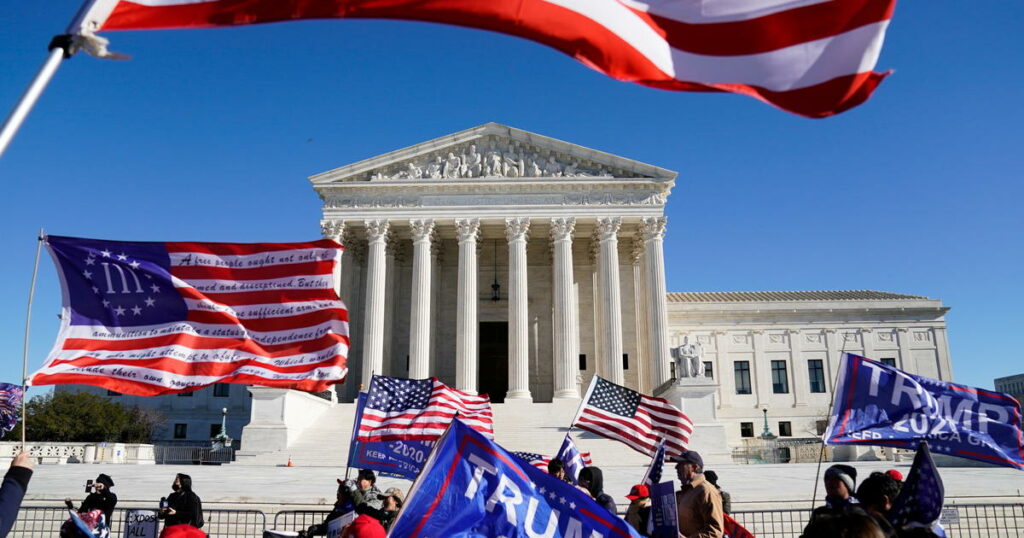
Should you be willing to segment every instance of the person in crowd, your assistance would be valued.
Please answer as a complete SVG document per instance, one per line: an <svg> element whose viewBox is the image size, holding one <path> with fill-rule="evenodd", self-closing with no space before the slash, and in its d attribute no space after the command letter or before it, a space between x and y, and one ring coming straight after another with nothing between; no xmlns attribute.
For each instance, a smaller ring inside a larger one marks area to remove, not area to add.
<svg viewBox="0 0 1024 538"><path fill-rule="evenodd" d="M888 520L887 516L900 490L899 484L888 473L874 472L861 482L857 490L856 496L862 508L876 521L886 538L896 538L897 532Z"/></svg>
<svg viewBox="0 0 1024 538"><path fill-rule="evenodd" d="M800 538L885 538L885 534L881 530L875 520L862 509L855 505L844 505L846 506L826 510L814 516L804 530Z"/></svg>
<svg viewBox="0 0 1024 538"><path fill-rule="evenodd" d="M383 504L380 498L381 492L375 485L376 478L375 473L371 470L364 469L359 471L355 480L346 480L345 484L349 491L349 494L356 506L356 511L361 514L366 512L366 509L380 510Z"/></svg>
<svg viewBox="0 0 1024 538"><path fill-rule="evenodd" d="M16 520L23 499L33 472L33 468L28 452L23 451L14 456L0 487L0 538L5 538L11 530Z"/></svg>
<svg viewBox="0 0 1024 538"><path fill-rule="evenodd" d="M638 484L632 487L626 498L631 500L626 512L625 519L641 536L651 536L647 531L648 520L650 516L651 508L651 503L648 485Z"/></svg>
<svg viewBox="0 0 1024 538"><path fill-rule="evenodd" d="M338 485L336 493L336 501L328 514L322 523L313 525L309 527L304 531L300 531L300 536L323 536L327 534L328 524L332 521L353 511L355 506L352 500L348 489L343 481L339 479L337 481Z"/></svg>
<svg viewBox="0 0 1024 538"><path fill-rule="evenodd" d="M386 538L386 531L378 519L368 514L361 514L356 517L354 521L343 530L341 534L341 538Z"/></svg>
<svg viewBox="0 0 1024 538"><path fill-rule="evenodd" d="M172 487L173 492L167 497L167 506L162 506L158 514L158 518L165 520L165 527L184 524L190 525L198 529L203 527L204 523L201 499L192 490L192 481L190 475L179 473L175 477Z"/></svg>
<svg viewBox="0 0 1024 538"><path fill-rule="evenodd" d="M896 481L899 487L902 488L903 481L904 479L903 474L899 471L895 469L886 470L886 474Z"/></svg>
<svg viewBox="0 0 1024 538"><path fill-rule="evenodd" d="M677 476L681 483L681 489L675 493L680 536L687 538L723 538L724 519L721 496L716 488L707 481L703 474L703 459L696 451L687 451L669 458L676 463Z"/></svg>
<svg viewBox="0 0 1024 538"><path fill-rule="evenodd" d="M727 492L721 489L721 488L718 484L718 476L716 472L712 470L708 470L703 473L706 480L710 483L719 491L722 501L723 512L727 514L731 513L731 495Z"/></svg>
<svg viewBox="0 0 1024 538"><path fill-rule="evenodd" d="M179 525L165 526L161 532L158 538L206 538L207 535L201 530L193 526L186 524L177 524Z"/></svg>
<svg viewBox="0 0 1024 538"><path fill-rule="evenodd" d="M382 494L379 497L383 504L382 508L379 512L379 516L376 516L380 521L387 532L395 520L404 503L404 494L400 488L389 488Z"/></svg>
<svg viewBox="0 0 1024 538"><path fill-rule="evenodd" d="M559 458L552 458L549 462L547 467L549 475L553 476L563 481L568 481L567 473L564 468L564 464Z"/></svg>
<svg viewBox="0 0 1024 538"><path fill-rule="evenodd" d="M858 500L854 495L857 472L855 468L851 466L843 464L835 464L827 469L824 476L824 482L826 494L826 506L830 508L841 508L853 504L858 504Z"/></svg>
<svg viewBox="0 0 1024 538"><path fill-rule="evenodd" d="M114 509L117 503L117 496L110 489L115 485L110 476L101 473L91 485L91 491L83 501L77 510L80 513L86 513L96 510L102 511L107 525L112 525L112 518ZM65 503L69 509L73 509L73 505L70 498L66 498Z"/></svg>
<svg viewBox="0 0 1024 538"><path fill-rule="evenodd" d="M578 480L578 486L587 491L590 496L600 505L604 507L613 514L617 515L617 511L615 503L612 497L603 491L603 473L601 469L597 467L590 466L582 468Z"/></svg>

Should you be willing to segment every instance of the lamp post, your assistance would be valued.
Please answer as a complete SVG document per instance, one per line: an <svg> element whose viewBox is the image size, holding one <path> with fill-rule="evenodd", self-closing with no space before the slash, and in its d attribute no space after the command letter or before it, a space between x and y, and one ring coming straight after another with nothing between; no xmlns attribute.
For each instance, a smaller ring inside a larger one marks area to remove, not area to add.
<svg viewBox="0 0 1024 538"><path fill-rule="evenodd" d="M767 409L766 407L762 409L764 418L764 425L762 433L760 436L760 438L768 440L774 439L777 437L772 434L768 424L767 417Z"/></svg>
<svg viewBox="0 0 1024 538"><path fill-rule="evenodd" d="M228 410L226 407L222 409L222 421L220 431L217 435L213 437L214 448L223 447L231 447L233 440L228 435L226 431L226 418L228 414Z"/></svg>

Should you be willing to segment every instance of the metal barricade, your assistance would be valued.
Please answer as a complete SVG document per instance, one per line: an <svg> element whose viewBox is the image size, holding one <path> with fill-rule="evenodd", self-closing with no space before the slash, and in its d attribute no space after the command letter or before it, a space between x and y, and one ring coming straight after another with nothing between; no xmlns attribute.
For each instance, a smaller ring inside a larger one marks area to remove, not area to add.
<svg viewBox="0 0 1024 538"><path fill-rule="evenodd" d="M229 463L234 460L234 448L224 448L214 449L208 443L205 446L190 446L158 445L154 446L154 454L155 462L159 464L220 464Z"/></svg>
<svg viewBox="0 0 1024 538"><path fill-rule="evenodd" d="M330 512L329 511L307 510L288 510L277 512L274 517L272 529L276 530L287 531L295 531L306 530L309 526L322 523Z"/></svg>
<svg viewBox="0 0 1024 538"><path fill-rule="evenodd" d="M260 510L251 510L203 509L204 523L202 530L211 538L262 538L266 523L266 515ZM21 538L52 538L58 535L61 526L69 517L67 509L62 506L49 506L47 507L22 507L9 536ZM119 507L114 511L110 525L110 537L123 537L127 512L131 510L154 510L155 506L141 507Z"/></svg>
<svg viewBox="0 0 1024 538"><path fill-rule="evenodd" d="M759 538L787 538L800 536L810 517L811 509L789 509L783 510L739 511L730 514L738 523Z"/></svg>

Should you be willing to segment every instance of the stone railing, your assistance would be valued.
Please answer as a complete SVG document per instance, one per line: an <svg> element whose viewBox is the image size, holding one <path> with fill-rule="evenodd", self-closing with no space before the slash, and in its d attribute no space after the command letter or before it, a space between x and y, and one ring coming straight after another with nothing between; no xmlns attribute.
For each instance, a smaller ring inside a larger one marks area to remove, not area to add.
<svg viewBox="0 0 1024 538"><path fill-rule="evenodd" d="M37 464L94 463L149 464L155 463L153 445L146 444L67 442L28 442L26 446L28 453ZM0 466L6 466L20 450L21 442L0 442Z"/></svg>

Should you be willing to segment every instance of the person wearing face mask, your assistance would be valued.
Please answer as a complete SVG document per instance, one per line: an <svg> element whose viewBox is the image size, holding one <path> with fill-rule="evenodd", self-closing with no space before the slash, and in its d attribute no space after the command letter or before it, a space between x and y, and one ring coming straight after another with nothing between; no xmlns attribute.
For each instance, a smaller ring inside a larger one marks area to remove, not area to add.
<svg viewBox="0 0 1024 538"><path fill-rule="evenodd" d="M77 511L80 513L86 513L96 510L102 511L108 525L112 525L112 517L114 509L117 503L117 496L110 490L115 485L110 476L100 473L91 487L91 492L83 501ZM69 498L64 500L70 509L73 506Z"/></svg>
<svg viewBox="0 0 1024 538"><path fill-rule="evenodd" d="M204 523L201 500L192 490L192 481L189 475L178 473L172 485L173 493L166 500L166 506L161 506L159 517L165 520L165 527L176 525L185 524L201 529Z"/></svg>

